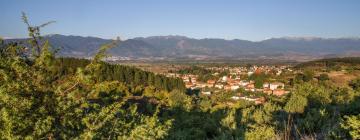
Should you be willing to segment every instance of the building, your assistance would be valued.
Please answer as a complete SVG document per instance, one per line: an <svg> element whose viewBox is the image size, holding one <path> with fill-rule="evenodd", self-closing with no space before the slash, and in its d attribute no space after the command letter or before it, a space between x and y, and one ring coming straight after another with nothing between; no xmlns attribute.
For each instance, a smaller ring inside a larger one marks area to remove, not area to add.
<svg viewBox="0 0 360 140"><path fill-rule="evenodd" d="M270 84L268 83L263 83L263 88L266 89L264 88L269 88L270 86Z"/></svg>
<svg viewBox="0 0 360 140"><path fill-rule="evenodd" d="M229 85L225 85L224 88L226 90L231 90L231 86Z"/></svg>
<svg viewBox="0 0 360 140"><path fill-rule="evenodd" d="M255 98L249 97L243 96L238 98L249 101L255 101L257 99Z"/></svg>
<svg viewBox="0 0 360 140"><path fill-rule="evenodd" d="M263 89L261 89L255 88L255 91L258 92L263 92Z"/></svg>
<svg viewBox="0 0 360 140"><path fill-rule="evenodd" d="M261 97L249 97L243 96L238 98L249 101L254 102L256 105L265 103L265 98Z"/></svg>
<svg viewBox="0 0 360 140"><path fill-rule="evenodd" d="M184 83L185 82L190 82L190 79L187 77L182 77Z"/></svg>
<svg viewBox="0 0 360 140"><path fill-rule="evenodd" d="M221 80L223 82L227 82L228 78L227 76L223 76Z"/></svg>
<svg viewBox="0 0 360 140"><path fill-rule="evenodd" d="M207 87L214 87L214 84L217 82L214 80L208 80L206 84Z"/></svg>
<svg viewBox="0 0 360 140"><path fill-rule="evenodd" d="M245 87L248 89L254 89L255 88L255 84L251 83L252 84L247 84Z"/></svg>
<svg viewBox="0 0 360 140"><path fill-rule="evenodd" d="M204 91L200 93L203 93L201 94L207 95L211 95L211 92L209 91L204 92L206 91Z"/></svg>
<svg viewBox="0 0 360 140"><path fill-rule="evenodd" d="M197 80L195 77L191 77L191 82L195 84L196 84Z"/></svg>
<svg viewBox="0 0 360 140"><path fill-rule="evenodd" d="M207 84L213 84L213 85L217 82L214 80L207 80Z"/></svg>
<svg viewBox="0 0 360 140"><path fill-rule="evenodd" d="M240 85L244 87L250 83L248 82L243 80L239 82L239 86Z"/></svg>
<svg viewBox="0 0 360 140"><path fill-rule="evenodd" d="M278 96L282 96L287 93L284 89L277 89L273 90L273 93L271 94Z"/></svg>
<svg viewBox="0 0 360 140"><path fill-rule="evenodd" d="M257 68L254 73L254 74L258 75L262 73L262 69L261 68Z"/></svg>
<svg viewBox="0 0 360 140"><path fill-rule="evenodd" d="M276 82L272 83L270 83L269 88L272 90L278 89L279 88L283 89L284 87L284 83Z"/></svg>
<svg viewBox="0 0 360 140"><path fill-rule="evenodd" d="M205 83L198 82L196 85L196 87L200 88L204 88L208 85Z"/></svg>
<svg viewBox="0 0 360 140"><path fill-rule="evenodd" d="M232 80L228 80L227 84L232 85L238 85L238 81Z"/></svg>
<svg viewBox="0 0 360 140"><path fill-rule="evenodd" d="M263 91L263 93L270 95L271 95L273 91L272 90L268 88L264 88Z"/></svg>
<svg viewBox="0 0 360 140"><path fill-rule="evenodd" d="M220 84L216 84L215 87L221 89L225 88L224 87L224 85Z"/></svg>
<svg viewBox="0 0 360 140"><path fill-rule="evenodd" d="M232 85L231 88L231 90L236 90L240 88L240 86L238 85Z"/></svg>
<svg viewBox="0 0 360 140"><path fill-rule="evenodd" d="M239 100L241 98L237 96L232 96L231 99L235 100Z"/></svg>
<svg viewBox="0 0 360 140"><path fill-rule="evenodd" d="M189 82L186 82L185 85L186 88L192 88L194 86L193 83Z"/></svg>

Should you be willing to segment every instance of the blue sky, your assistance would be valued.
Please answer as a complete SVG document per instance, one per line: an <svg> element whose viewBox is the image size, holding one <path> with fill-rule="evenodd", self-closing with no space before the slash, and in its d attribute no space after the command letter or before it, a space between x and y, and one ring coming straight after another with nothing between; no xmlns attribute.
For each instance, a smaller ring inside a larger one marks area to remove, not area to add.
<svg viewBox="0 0 360 140"><path fill-rule="evenodd" d="M332 38L341 37L360 37L360 0L101 0L18 0L2 0L0 6L0 36L7 37L24 37L27 35L25 26L21 21L21 11L25 11L33 24L40 24L52 20L58 21L56 23L48 26L43 29L44 34L55 34L90 36L94 36L104 38L114 38L118 36L125 38L142 37L160 35L182 35L195 38L215 38L234 39L261 40L274 37L295 36L312 36Z"/></svg>

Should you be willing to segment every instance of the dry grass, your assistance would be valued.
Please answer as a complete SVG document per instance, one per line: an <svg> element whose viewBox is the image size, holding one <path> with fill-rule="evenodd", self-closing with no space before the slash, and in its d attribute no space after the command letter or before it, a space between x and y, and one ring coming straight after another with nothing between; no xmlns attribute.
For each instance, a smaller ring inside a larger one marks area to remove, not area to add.
<svg viewBox="0 0 360 140"><path fill-rule="evenodd" d="M349 73L342 71L333 71L329 73L328 73L330 80L335 83L335 84L340 86L343 87L347 86L349 82L350 81L352 80L360 77L360 72L358 71L354 71L356 72Z"/></svg>

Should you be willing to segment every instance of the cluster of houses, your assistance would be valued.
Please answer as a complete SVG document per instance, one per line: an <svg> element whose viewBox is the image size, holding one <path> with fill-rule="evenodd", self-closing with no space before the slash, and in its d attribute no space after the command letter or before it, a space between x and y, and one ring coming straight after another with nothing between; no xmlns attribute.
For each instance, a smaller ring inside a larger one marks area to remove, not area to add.
<svg viewBox="0 0 360 140"><path fill-rule="evenodd" d="M191 89L200 89L202 94L209 96L212 94L212 91L207 91L202 89L212 89L238 92L237 90L241 88L245 89L245 91L257 92L261 92L269 95L282 96L290 92L285 90L285 84L280 82L272 82L263 84L262 88L255 88L255 82L251 80L242 80L239 75L246 75L250 76L255 73L262 72L266 73L271 73L279 75L285 70L290 70L288 67L284 66L277 67L273 66L254 66L249 68L243 67L209 67L205 68L215 72L211 75L218 75L222 71L226 70L230 71L229 76L223 76L216 80L207 80L206 82L202 82L198 81L198 76L190 74L179 75L171 73L168 74L169 77L180 77L184 81L186 88ZM235 96L231 97L231 99L236 100L241 100L239 99L256 102L254 104L262 104L265 100L260 97L252 97L242 96L240 93Z"/></svg>
<svg viewBox="0 0 360 140"><path fill-rule="evenodd" d="M284 88L285 85L283 83L279 82L275 82L273 83L264 83L262 89L255 89L255 91L263 92L264 93L270 95L281 96L285 94L289 93L289 91L285 91ZM238 100L240 99L254 102L256 104L261 104L265 103L265 101L264 97L252 97L244 96L239 93L240 94L230 97L234 100Z"/></svg>
<svg viewBox="0 0 360 140"><path fill-rule="evenodd" d="M263 91L262 92L267 94L269 95L273 94L271 95L281 96L290 92L285 90L284 89L285 86L284 83L279 82L275 82L273 83L264 83L263 85L263 89L259 89Z"/></svg>
<svg viewBox="0 0 360 140"><path fill-rule="evenodd" d="M223 71L228 70L230 71L230 75L242 75L244 74L251 75L255 73L260 70L266 74L272 74L279 75L283 73L285 71L294 71L290 68L291 67L287 65L277 66L271 66L265 65L259 66L253 65L255 66L247 67L210 67L206 67L206 69L216 71ZM219 73L214 73L214 75L218 74Z"/></svg>
<svg viewBox="0 0 360 140"><path fill-rule="evenodd" d="M240 78L238 77L234 78L226 76L221 77L219 80L209 80L205 83L197 81L197 76L195 75L184 75L182 78L185 84L186 88L195 89L202 89L206 87L210 88L214 88L229 91L235 91L241 88L243 88L247 91L258 92L262 92L266 94L271 95L281 96L289 92L284 90L284 86L285 88L285 84L280 82L264 83L262 88L255 88L255 82L251 80L250 81L244 80L240 80Z"/></svg>

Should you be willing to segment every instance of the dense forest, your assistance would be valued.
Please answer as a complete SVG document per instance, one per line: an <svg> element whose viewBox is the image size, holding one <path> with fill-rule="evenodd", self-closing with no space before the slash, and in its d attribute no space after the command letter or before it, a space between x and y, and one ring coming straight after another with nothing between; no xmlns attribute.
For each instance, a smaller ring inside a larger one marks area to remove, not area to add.
<svg viewBox="0 0 360 140"><path fill-rule="evenodd" d="M182 89L184 84L175 79L170 79L124 66L107 64L101 61L106 55L106 49L111 48L114 43L104 44L92 60L82 60L63 58L56 58L48 42L39 43L41 26L31 26L24 14L23 19L28 26L31 48L27 49L16 43L1 43L0 56L0 139L157 139L248 139L252 140L269 139L360 139L360 79L351 81L347 87L338 87L329 81L320 82L311 78L295 82L290 94L281 98L268 98L266 104L258 105L244 101L239 101L235 106L227 106L224 102L194 95L188 96ZM218 95L219 99L228 95Z"/></svg>
<svg viewBox="0 0 360 140"><path fill-rule="evenodd" d="M134 86L147 86L151 85L157 88L157 89L161 89L166 91L170 91L176 89L181 91L185 91L185 86L181 79L177 78L169 78L162 75L157 75L153 73L144 71L134 67L119 65L114 65L103 62L101 62L101 66L99 70L99 74L97 78L99 82L104 81L116 81L123 82L129 85ZM92 62L90 60L73 58L58 58L58 63L59 68L58 69L61 75L71 75L75 74L78 68L84 68Z"/></svg>

